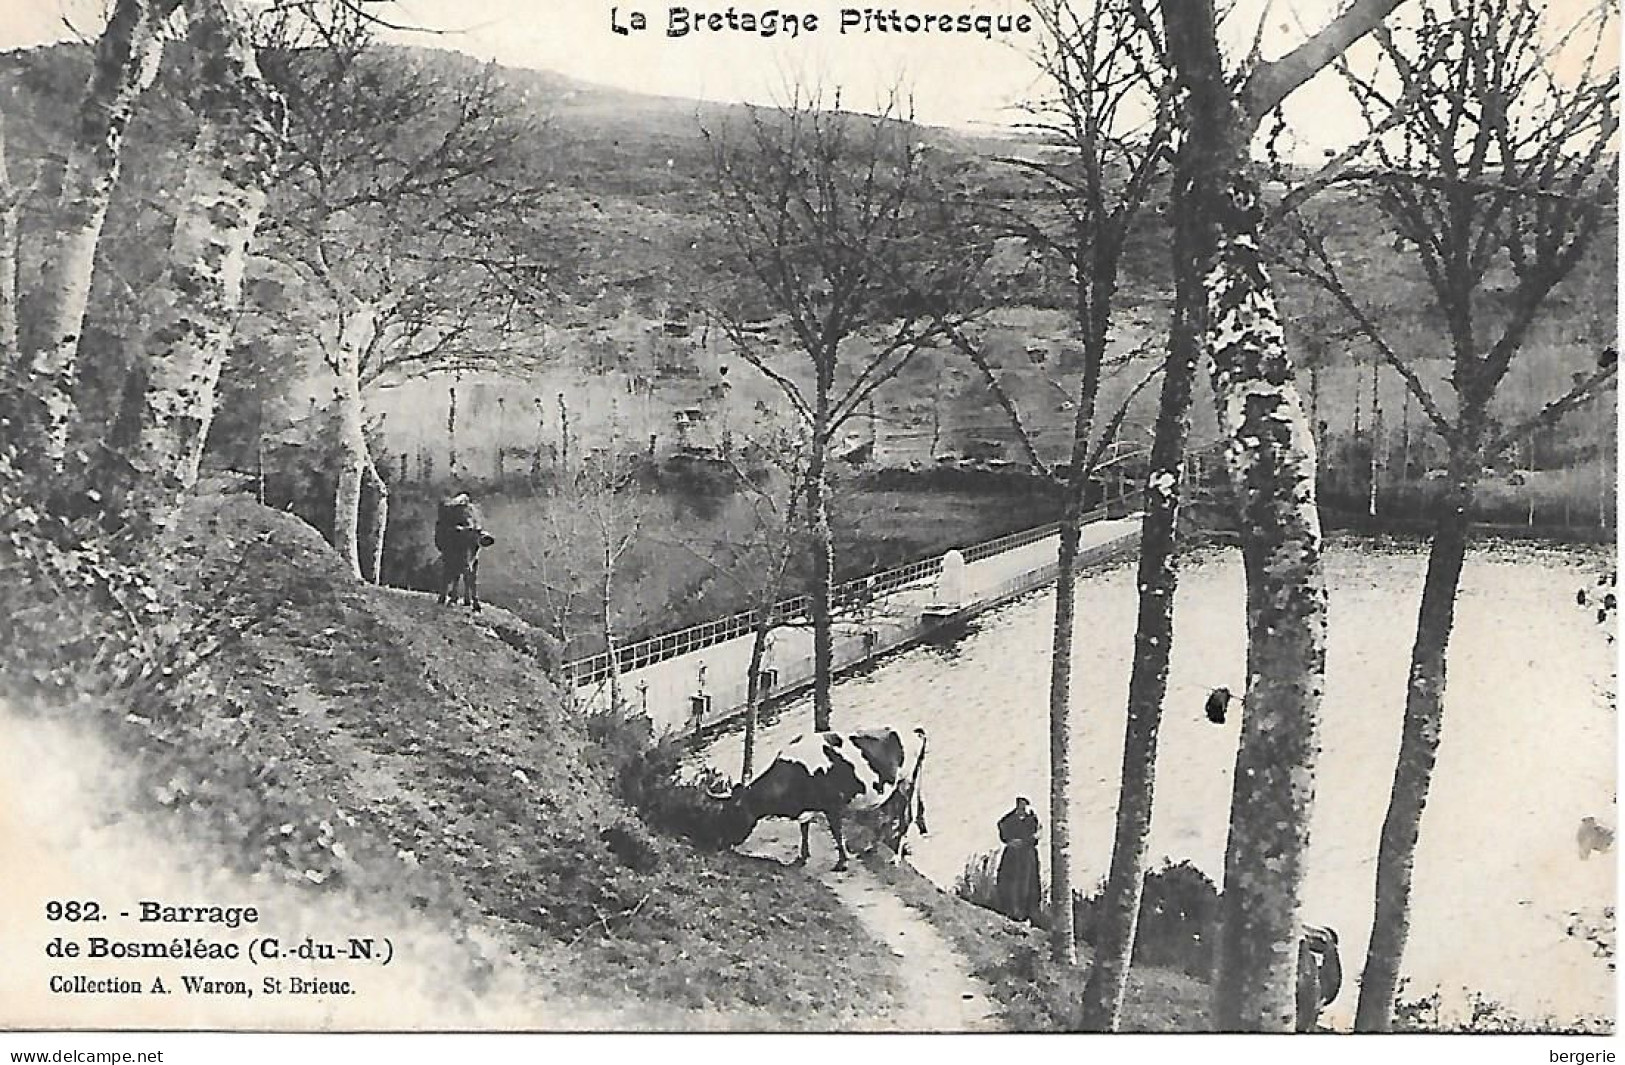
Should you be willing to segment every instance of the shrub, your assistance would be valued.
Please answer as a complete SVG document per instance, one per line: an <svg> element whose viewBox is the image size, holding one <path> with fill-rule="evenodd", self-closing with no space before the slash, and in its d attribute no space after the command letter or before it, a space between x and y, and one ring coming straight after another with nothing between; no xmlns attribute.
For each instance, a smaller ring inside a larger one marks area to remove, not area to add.
<svg viewBox="0 0 1625 1065"><path fill-rule="evenodd" d="M1212 929L1217 918L1219 894L1213 882L1189 861L1168 862L1145 875L1132 959L1136 964L1177 970L1204 981L1210 975L1213 953ZM1080 940L1093 944L1103 884L1088 898L1074 893L1075 926Z"/></svg>
<svg viewBox="0 0 1625 1065"><path fill-rule="evenodd" d="M1183 861L1177 864L1169 863L1147 875L1141 906L1136 940L1135 959L1143 964L1176 969L1205 980L1211 970L1213 942L1210 932L1217 918L1219 894L1213 882L1190 862Z"/></svg>
<svg viewBox="0 0 1625 1065"><path fill-rule="evenodd" d="M977 853L970 858L952 886L953 894L980 907L997 911L997 871L1001 853L998 849Z"/></svg>
<svg viewBox="0 0 1625 1065"><path fill-rule="evenodd" d="M659 851L645 829L635 821L624 819L600 831L600 838L621 864L636 873L647 874L658 868L660 861Z"/></svg>
<svg viewBox="0 0 1625 1065"><path fill-rule="evenodd" d="M718 815L715 803L698 783L684 782L678 774L683 747L680 738L669 737L656 741L651 720L645 715L623 709L598 711L587 718L586 731L600 772L612 782L612 790L636 810L645 823L656 830L710 848L730 845L729 834Z"/></svg>
<svg viewBox="0 0 1625 1065"><path fill-rule="evenodd" d="M49 492L38 490L18 462L14 446L0 447L0 581L7 590L7 608L0 612L0 685L12 693L64 704L87 698L114 702L136 716L161 716L185 698L194 701L212 694L200 673L201 664L217 650L225 632L196 610L189 610L177 596L164 568L177 562L154 547L156 528L111 520L97 491L52 485Z"/></svg>

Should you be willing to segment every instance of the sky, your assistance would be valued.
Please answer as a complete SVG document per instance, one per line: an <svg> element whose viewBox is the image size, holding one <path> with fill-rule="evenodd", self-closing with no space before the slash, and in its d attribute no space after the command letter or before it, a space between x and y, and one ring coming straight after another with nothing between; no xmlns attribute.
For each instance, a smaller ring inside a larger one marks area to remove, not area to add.
<svg viewBox="0 0 1625 1065"><path fill-rule="evenodd" d="M821 21L817 31L768 38L742 31L694 32L678 38L666 36L671 3L637 0L395 0L393 19L439 32L393 35L425 46L450 48L507 65L554 71L581 80L645 93L720 101L777 102L789 82L800 80L843 88L843 103L860 110L873 105L891 87L902 83L911 91L916 117L925 123L989 131L1017 118L1012 105L1033 93L1037 83L1029 54L1035 34L849 33L840 33L840 13L852 0L788 0L687 2L688 11L812 13ZM1285 52L1329 19L1345 0L1234 0L1227 30L1234 52L1244 51L1262 24L1262 54L1267 60ZM1287 110L1292 154L1308 161L1355 139L1358 114L1330 73L1296 93ZM85 32L96 32L106 0L0 0L0 49L31 46L65 38L64 17ZM1023 0L896 0L873 7L885 12L1008 15L1027 10ZM1547 7L1558 18L1595 0L1553 0ZM634 10L645 14L649 29L618 35L611 24L629 27Z"/></svg>

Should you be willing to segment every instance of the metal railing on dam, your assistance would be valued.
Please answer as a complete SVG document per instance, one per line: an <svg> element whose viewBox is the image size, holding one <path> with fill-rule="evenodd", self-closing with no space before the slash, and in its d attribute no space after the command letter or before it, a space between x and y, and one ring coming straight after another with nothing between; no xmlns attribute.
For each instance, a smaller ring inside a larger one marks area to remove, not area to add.
<svg viewBox="0 0 1625 1065"><path fill-rule="evenodd" d="M1054 582L1057 569L1055 528L1025 531L984 545L977 561L962 564L958 597L942 595L942 557L925 560L843 585L838 601L845 603L833 620L833 670L837 675L956 626L993 607ZM578 705L587 710L608 708L614 687L623 706L647 715L661 732L695 732L737 716L747 707L756 618L747 612L620 649L617 661L636 664L616 671L612 682L607 654L576 663L575 688ZM779 700L805 688L815 677L813 635L803 596L776 606L760 669L761 698ZM1139 540L1139 513L1114 520L1098 509L1085 529L1079 565L1089 565L1133 549Z"/></svg>
<svg viewBox="0 0 1625 1065"><path fill-rule="evenodd" d="M744 611L619 647L614 654L619 673L623 674L754 633L759 620L758 611ZM943 558L939 555L838 584L832 589L831 606L838 620L863 611L878 599L939 576ZM1059 523L1048 523L958 549L966 563L974 563L1057 536ZM601 652L566 663L564 671L576 687L605 681L611 674L610 653ZM804 594L778 601L770 611L770 627L811 624L811 600ZM1109 505L1103 505L1083 515L1087 524L1106 518L1108 511L1137 505L1142 493L1136 491Z"/></svg>

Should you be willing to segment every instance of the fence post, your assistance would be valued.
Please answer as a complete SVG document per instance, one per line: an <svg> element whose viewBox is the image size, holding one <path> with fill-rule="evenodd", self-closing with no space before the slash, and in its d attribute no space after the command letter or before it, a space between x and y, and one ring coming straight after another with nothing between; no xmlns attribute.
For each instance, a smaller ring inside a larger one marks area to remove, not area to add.
<svg viewBox="0 0 1625 1065"><path fill-rule="evenodd" d="M949 550L942 558L941 568L938 572L934 597L937 605L957 609L962 606L966 588L966 563L963 555L957 550Z"/></svg>

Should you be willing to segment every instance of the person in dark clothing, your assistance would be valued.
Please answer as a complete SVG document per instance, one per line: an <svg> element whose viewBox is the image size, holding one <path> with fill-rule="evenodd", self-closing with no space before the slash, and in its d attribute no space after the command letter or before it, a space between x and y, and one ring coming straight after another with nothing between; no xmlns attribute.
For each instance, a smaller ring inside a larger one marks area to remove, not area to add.
<svg viewBox="0 0 1625 1065"><path fill-rule="evenodd" d="M1308 1032L1316 1030L1320 1013L1335 1000L1341 988L1342 971L1337 935L1334 929L1306 926L1299 944L1298 963L1296 1031Z"/></svg>
<svg viewBox="0 0 1625 1065"><path fill-rule="evenodd" d="M461 492L442 501L437 508L435 537L436 547L443 552L455 548L459 533L468 530L476 530L482 527L481 515L468 492Z"/></svg>
<svg viewBox="0 0 1625 1065"><path fill-rule="evenodd" d="M434 543L441 554L440 606L455 600L460 584L465 604L477 613L480 608L477 590L478 555L481 549L496 542L484 531L478 510L467 493L460 493L438 505Z"/></svg>
<svg viewBox="0 0 1625 1065"><path fill-rule="evenodd" d="M997 910L1013 920L1036 923L1041 913L1042 897L1038 851L1039 821L1025 797L1018 797L1014 808L999 820L998 829L1003 848L996 877Z"/></svg>

